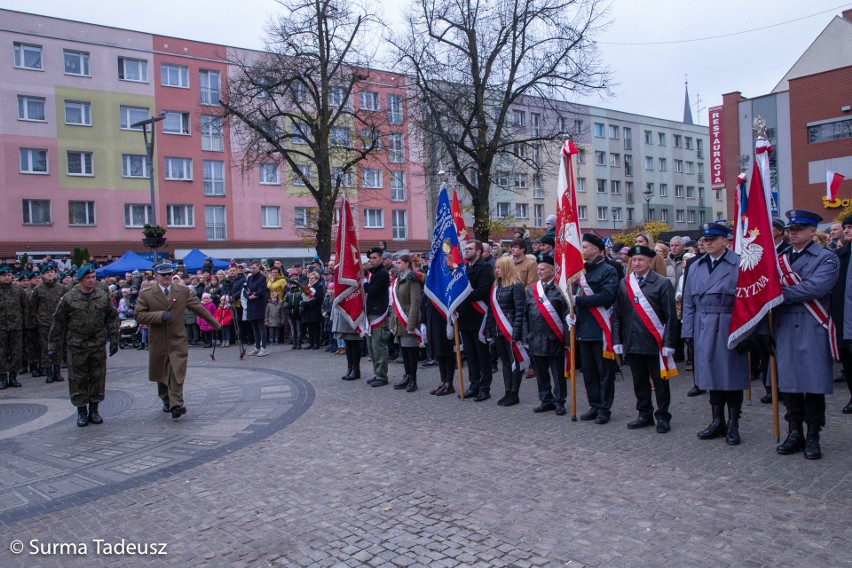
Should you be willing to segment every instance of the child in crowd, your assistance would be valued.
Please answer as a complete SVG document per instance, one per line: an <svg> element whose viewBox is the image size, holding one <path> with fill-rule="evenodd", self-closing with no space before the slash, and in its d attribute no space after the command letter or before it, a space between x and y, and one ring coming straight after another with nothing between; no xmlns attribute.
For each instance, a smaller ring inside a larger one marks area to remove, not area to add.
<svg viewBox="0 0 852 568"><path fill-rule="evenodd" d="M221 325L221 347L229 347L231 339L231 329L233 322L233 316L229 298L226 294L220 297L220 302L215 314L216 319Z"/></svg>
<svg viewBox="0 0 852 568"><path fill-rule="evenodd" d="M213 345L213 328L207 321L197 316L196 321L202 334L204 341L204 348L211 348ZM206 292L202 294L201 301L201 305L211 313L215 317L216 306L213 302L210 294Z"/></svg>
<svg viewBox="0 0 852 568"><path fill-rule="evenodd" d="M275 345L280 344L280 333L283 322L283 314L282 305L280 301L278 292L271 292L271 299L267 304L266 309L265 322L270 344Z"/></svg>

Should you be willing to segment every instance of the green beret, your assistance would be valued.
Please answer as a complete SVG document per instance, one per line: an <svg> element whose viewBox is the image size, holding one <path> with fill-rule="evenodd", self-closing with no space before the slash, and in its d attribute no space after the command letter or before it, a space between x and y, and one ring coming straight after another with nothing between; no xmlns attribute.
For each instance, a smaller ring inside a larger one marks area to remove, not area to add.
<svg viewBox="0 0 852 568"><path fill-rule="evenodd" d="M78 281L90 273L95 273L95 267L91 264L84 264L76 273L76 277Z"/></svg>
<svg viewBox="0 0 852 568"><path fill-rule="evenodd" d="M49 265L46 265L45 267L40 270L40 274L44 274L46 272L50 271L54 271L56 270L53 266Z"/></svg>
<svg viewBox="0 0 852 568"><path fill-rule="evenodd" d="M2 266L4 267L0 268L0 275L4 274L11 273L12 269L8 266Z"/></svg>
<svg viewBox="0 0 852 568"><path fill-rule="evenodd" d="M27 280L30 278L30 273L22 273L17 277L18 281L22 281Z"/></svg>

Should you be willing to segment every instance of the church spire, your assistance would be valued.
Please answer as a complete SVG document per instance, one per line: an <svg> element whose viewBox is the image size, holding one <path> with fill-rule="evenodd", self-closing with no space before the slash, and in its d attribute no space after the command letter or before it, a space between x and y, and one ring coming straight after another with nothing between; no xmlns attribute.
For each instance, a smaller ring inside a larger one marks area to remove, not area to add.
<svg viewBox="0 0 852 568"><path fill-rule="evenodd" d="M692 116L691 107L689 96L688 87L688 81L685 81L685 94L683 116L683 123L688 124L694 124Z"/></svg>

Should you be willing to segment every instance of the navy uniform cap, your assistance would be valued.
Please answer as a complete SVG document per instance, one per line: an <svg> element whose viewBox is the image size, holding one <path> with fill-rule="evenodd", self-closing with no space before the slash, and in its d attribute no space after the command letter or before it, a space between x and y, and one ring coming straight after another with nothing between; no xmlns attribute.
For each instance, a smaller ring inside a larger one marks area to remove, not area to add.
<svg viewBox="0 0 852 568"><path fill-rule="evenodd" d="M156 266L156 273L160 275L165 275L174 273L174 267L169 263L164 263Z"/></svg>
<svg viewBox="0 0 852 568"><path fill-rule="evenodd" d="M553 256L545 253L541 253L538 255L537 262L540 263L545 263L551 265L555 265L555 262Z"/></svg>
<svg viewBox="0 0 852 568"><path fill-rule="evenodd" d="M95 272L95 267L91 264L86 264L77 270L76 275L77 280L80 280L88 274Z"/></svg>
<svg viewBox="0 0 852 568"><path fill-rule="evenodd" d="M630 248L627 254L630 258L634 256L639 255L645 256L652 259L656 257L657 253L654 250L644 246L637 245Z"/></svg>
<svg viewBox="0 0 852 568"><path fill-rule="evenodd" d="M705 223L701 225L702 237L707 238L713 238L718 236L727 237L731 234L731 229L726 225L718 223Z"/></svg>
<svg viewBox="0 0 852 568"><path fill-rule="evenodd" d="M802 227L811 226L816 227L824 219L816 213L806 210L799 209L797 210L790 210L786 212L786 216L788 219L788 228L797 227Z"/></svg>

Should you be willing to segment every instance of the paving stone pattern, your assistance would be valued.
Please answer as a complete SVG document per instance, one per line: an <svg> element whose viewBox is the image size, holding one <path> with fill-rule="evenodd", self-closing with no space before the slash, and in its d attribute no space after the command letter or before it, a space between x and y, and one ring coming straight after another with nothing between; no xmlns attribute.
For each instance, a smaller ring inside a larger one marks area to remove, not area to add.
<svg viewBox="0 0 852 568"><path fill-rule="evenodd" d="M64 420L45 419L58 411L44 401L61 400L67 388L28 378L24 388L4 391L0 397L0 520L3 524L0 566L478 566L852 566L852 420L838 411L848 401L845 391L828 397L828 427L823 434L823 461L774 454L769 404L745 406L740 447L728 447L723 440L699 441L694 435L710 421L708 397L686 398L692 380L686 372L673 381L672 432L662 435L651 429L630 432L624 425L636 416L629 371L617 381L613 419L607 426L535 413L535 380L523 381L520 405L503 409L494 403L503 392L496 376L493 399L482 403L428 395L438 379L434 368L420 370L420 390L413 393L341 381L346 359L316 351L294 352L280 345L267 358L239 361L234 348L219 350L214 364L203 349L191 349L186 417L174 422L160 411L153 385L144 380L145 353L125 350L110 361L107 398L104 425L76 428L69 402ZM46 542L167 542L167 556L11 555L8 544L13 538ZM41 419L44 426L4 438L3 433ZM582 379L578 377L578 414L586 410ZM403 366L391 363L391 381L401 378ZM294 399L287 387L304 393ZM366 358L361 371L369 378Z"/></svg>

